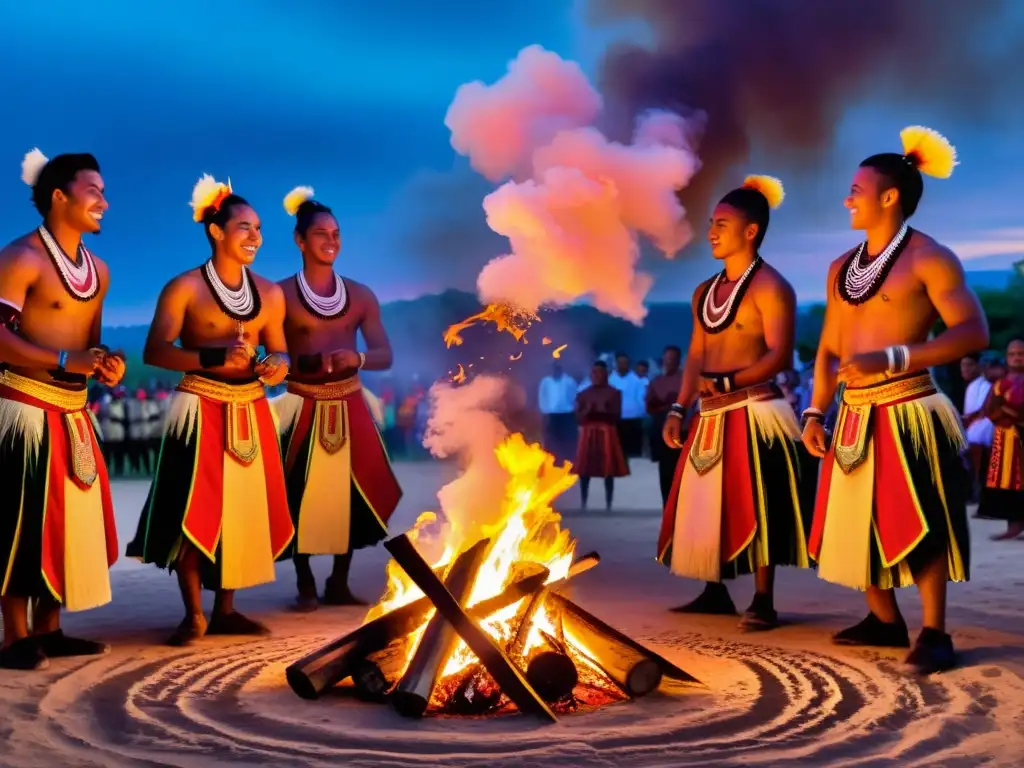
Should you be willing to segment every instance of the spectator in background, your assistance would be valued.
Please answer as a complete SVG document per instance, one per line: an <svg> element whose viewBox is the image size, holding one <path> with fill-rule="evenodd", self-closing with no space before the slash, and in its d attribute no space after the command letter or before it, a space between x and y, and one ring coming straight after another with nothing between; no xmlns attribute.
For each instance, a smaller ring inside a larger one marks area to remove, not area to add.
<svg viewBox="0 0 1024 768"><path fill-rule="evenodd" d="M662 372L651 381L646 394L646 409L651 418L650 438L649 443L652 461L658 464L659 472L659 480L663 506L667 503L680 453L682 448L668 448L662 436L663 427L671 406L677 399L682 382L681 351L679 347L671 345L665 348L662 357ZM680 436L680 443L686 443L686 423Z"/></svg>
<svg viewBox="0 0 1024 768"><path fill-rule="evenodd" d="M642 360L637 361L634 367L634 371L639 378L645 381L649 380L649 376L650 368L648 360Z"/></svg>
<svg viewBox="0 0 1024 768"><path fill-rule="evenodd" d="M559 462L564 462L574 457L576 445L577 427L574 412L575 399L577 391L577 382L565 373L560 363L554 361L551 373L541 379L538 389L538 405L543 421L543 441L545 450L554 455Z"/></svg>
<svg viewBox="0 0 1024 768"><path fill-rule="evenodd" d="M577 394L575 401L575 412L581 428L579 437L577 455L574 469L579 474L582 506L586 510L591 477L604 478L606 509L611 510L615 478L629 475L629 467L620 443L619 428L623 397L619 390L609 385L609 376L606 363L599 360L594 363L591 373L591 386Z"/></svg>
<svg viewBox="0 0 1024 768"><path fill-rule="evenodd" d="M960 371L965 387L963 405L961 410L968 446L968 456L966 457L971 475L971 502L977 502L982 476L982 468L987 466L989 449L993 438L993 425L983 410L993 384L982 373L979 354L965 356L960 362Z"/></svg>
<svg viewBox="0 0 1024 768"><path fill-rule="evenodd" d="M643 448L643 422L646 412L646 405L645 401L647 385L646 379L642 379L630 369L630 358L624 353L619 351L616 355L616 369L608 376L607 383L621 393L621 418L619 422L619 433L621 446L627 458L642 456Z"/></svg>
<svg viewBox="0 0 1024 768"><path fill-rule="evenodd" d="M995 541L1014 539L1024 533L1024 468L1022 432L1024 428L1024 339L1014 339L1007 345L1006 366L1000 370L1005 374L995 381L984 406L986 414L994 425L992 445L979 507L979 517L1007 520L1007 531L991 537Z"/></svg>

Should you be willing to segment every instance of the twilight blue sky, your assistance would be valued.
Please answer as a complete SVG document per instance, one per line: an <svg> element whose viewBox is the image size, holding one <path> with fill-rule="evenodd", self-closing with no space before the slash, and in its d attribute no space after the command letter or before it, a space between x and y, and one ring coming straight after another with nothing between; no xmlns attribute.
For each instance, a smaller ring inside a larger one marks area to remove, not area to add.
<svg viewBox="0 0 1024 768"><path fill-rule="evenodd" d="M339 270L371 285L385 301L453 287L472 288L478 267L502 250L502 242L487 233L481 201L491 187L468 170L449 145L444 115L458 85L473 80L494 81L521 48L534 42L576 61L595 79L604 45L620 34L642 35L642 27L590 29L583 19L582 0L520 0L509 4L468 0L380 0L364 3L312 0L291 4L266 0L184 0L163 4L113 0L97 3L0 0L0 48L4 117L0 124L0 239L7 242L38 223L18 170L23 153L37 145L49 156L68 151L92 151L101 162L111 205L101 237L89 243L112 267L112 287L105 318L108 324L148 323L157 292L172 275L206 259L207 245L187 206L193 183L202 172L231 177L236 191L250 199L263 217L265 242L256 269L274 279L293 272L300 264L280 198L294 185L309 184L338 214L345 240ZM832 149L815 167L792 172L771 162L771 147L755 146L747 171L775 173L787 180L788 200L775 216L764 251L792 280L803 301L821 297L826 262L857 241L841 203L855 164L869 153L898 148L899 128L917 122L940 129L957 144L962 163L951 180L926 182L926 197L914 224L956 248L970 270L1003 267L1024 256L1024 217L1020 187L1024 166L1024 99L1010 100L983 121L948 104L913 104L910 98L898 106L866 99L849 105ZM669 265L645 255L658 280L652 300L687 298L696 280L715 269L705 249L697 245Z"/></svg>

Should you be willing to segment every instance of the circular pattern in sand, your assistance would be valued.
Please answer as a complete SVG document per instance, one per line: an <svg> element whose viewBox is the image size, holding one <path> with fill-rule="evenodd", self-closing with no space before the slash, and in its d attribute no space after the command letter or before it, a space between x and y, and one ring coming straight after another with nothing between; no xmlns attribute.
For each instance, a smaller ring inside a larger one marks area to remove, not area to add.
<svg viewBox="0 0 1024 768"><path fill-rule="evenodd" d="M1002 724L998 701L1007 684L976 669L925 679L907 676L890 657L857 652L833 656L750 643L715 641L693 634L669 633L639 638L707 683L706 691L665 685L657 694L588 713L562 717L556 725L543 725L531 717L403 719L387 706L366 704L335 694L312 702L298 699L284 682L284 668L328 639L308 636L244 642L210 642L176 655L161 647L147 648L129 658L110 657L88 662L54 682L39 706L51 741L69 761L179 765L269 764L340 765L491 765L504 757L518 765L689 765L778 764L787 759L818 765L849 757L908 765L968 757L975 750L991 751Z"/></svg>

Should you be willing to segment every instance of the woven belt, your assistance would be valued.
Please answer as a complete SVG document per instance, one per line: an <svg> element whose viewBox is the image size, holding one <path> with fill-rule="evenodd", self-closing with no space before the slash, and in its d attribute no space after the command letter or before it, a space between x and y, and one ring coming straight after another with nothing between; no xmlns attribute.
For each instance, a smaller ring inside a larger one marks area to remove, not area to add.
<svg viewBox="0 0 1024 768"><path fill-rule="evenodd" d="M700 411L702 415L714 412L729 410L739 407L748 402L752 402L775 399L781 396L777 386L772 383L764 383L749 387L730 393L700 398Z"/></svg>
<svg viewBox="0 0 1024 768"><path fill-rule="evenodd" d="M88 403L88 394L86 389L70 390L32 379L6 370L0 376L0 388L6 388L51 406L55 409L66 412L80 411L86 408Z"/></svg>
<svg viewBox="0 0 1024 768"><path fill-rule="evenodd" d="M341 380L315 384L296 381L289 381L287 385L287 392L308 399L319 401L328 401L341 400L356 392L361 391L361 382L358 375Z"/></svg>
<svg viewBox="0 0 1024 768"><path fill-rule="evenodd" d="M847 406L856 407L868 405L877 405L882 406L905 400L936 394L937 389L929 373L919 373L893 380L889 380L871 386L852 389L848 388L844 390L843 401Z"/></svg>
<svg viewBox="0 0 1024 768"><path fill-rule="evenodd" d="M186 374L176 388L180 392L193 394L214 401L226 403L252 403L265 397L265 390L262 382L230 383L217 381L193 374Z"/></svg>

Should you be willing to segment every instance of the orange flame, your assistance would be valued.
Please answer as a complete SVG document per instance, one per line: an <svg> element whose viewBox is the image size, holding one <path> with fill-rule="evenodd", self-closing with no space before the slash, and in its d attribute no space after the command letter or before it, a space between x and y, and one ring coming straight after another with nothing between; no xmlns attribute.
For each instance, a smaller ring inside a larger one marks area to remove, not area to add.
<svg viewBox="0 0 1024 768"><path fill-rule="evenodd" d="M553 358L557 359L561 357L561 353L567 348L568 344L564 344L553 350L552 354Z"/></svg>
<svg viewBox="0 0 1024 768"><path fill-rule="evenodd" d="M551 338L546 336L542 338L542 344L545 345L549 345L553 343Z"/></svg>
<svg viewBox="0 0 1024 768"><path fill-rule="evenodd" d="M518 432L505 439L495 450L498 463L508 476L501 513L492 524L463 530L450 526L432 536L430 530L438 520L434 513L423 512L409 535L417 545L426 544L440 535L445 548L432 565L436 569L452 564L457 554L484 537L492 541L466 603L473 604L501 593L516 576L514 564L527 561L543 565L550 570L549 582L565 577L573 559L576 543L568 530L560 527L560 516L551 506L555 499L570 488L576 481L570 462L556 467L555 458L536 444L528 444ZM393 560L387 564L388 583L384 597L367 613L366 622L420 598L423 594ZM521 601L493 615L480 625L495 639L508 642ZM453 651L442 676L454 675L477 659L461 641ZM530 630L524 651L543 643L542 630L551 631L549 620L540 615ZM409 645L410 658L419 639L418 633Z"/></svg>
<svg viewBox="0 0 1024 768"><path fill-rule="evenodd" d="M443 335L447 347L458 346L464 342L462 332L479 323L493 323L499 332L506 332L512 335L518 341L522 340L528 329L533 322L539 322L540 318L535 313L521 311L510 305L502 304L490 304L482 311L448 327Z"/></svg>
<svg viewBox="0 0 1024 768"><path fill-rule="evenodd" d="M462 365L463 364L458 364L458 369L456 373L451 377L451 381L456 384L460 384L465 382L467 377L466 372Z"/></svg>

